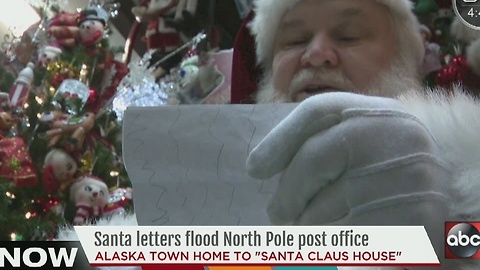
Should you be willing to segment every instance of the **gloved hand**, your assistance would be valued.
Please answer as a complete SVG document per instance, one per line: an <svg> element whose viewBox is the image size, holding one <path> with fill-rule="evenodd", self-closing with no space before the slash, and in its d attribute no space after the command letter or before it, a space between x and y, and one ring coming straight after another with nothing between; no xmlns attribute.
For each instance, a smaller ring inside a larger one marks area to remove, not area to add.
<svg viewBox="0 0 480 270"><path fill-rule="evenodd" d="M448 211L449 190L448 182L452 180L449 167L441 160L442 154L434 139L422 123L404 110L399 100L348 93L328 93L311 97L303 102L262 140L260 144L253 149L247 160L247 171L254 178L267 179L281 172L280 183L267 211L273 224L284 224L323 225L327 224L344 225L424 225L439 255L443 253L443 227Z"/></svg>

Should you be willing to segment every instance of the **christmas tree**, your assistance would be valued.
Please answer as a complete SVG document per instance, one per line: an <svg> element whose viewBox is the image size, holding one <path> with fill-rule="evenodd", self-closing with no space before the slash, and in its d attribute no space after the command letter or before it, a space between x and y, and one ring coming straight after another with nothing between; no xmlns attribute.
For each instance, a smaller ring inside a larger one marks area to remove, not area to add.
<svg viewBox="0 0 480 270"><path fill-rule="evenodd" d="M480 61L477 56L480 49L480 32L474 30L463 24L456 14L451 0L415 0L414 10L422 26L421 31L423 35L425 47L424 72L426 84L431 87L441 87L448 90L452 89L454 85L463 85L466 91L474 95L480 95Z"/></svg>
<svg viewBox="0 0 480 270"><path fill-rule="evenodd" d="M130 183L121 160L121 123L111 109L111 104L121 80L128 72L127 66L114 58L115 50L108 43L109 26L108 21L118 4L106 1L100 3L91 1L89 6L77 12L68 13L52 5L47 8L37 8L43 19L38 25L34 25L10 45L6 52L1 55L0 86L1 91L0 128L0 240L47 240L53 238L59 226L68 225L87 225L99 218L125 214L133 210Z"/></svg>

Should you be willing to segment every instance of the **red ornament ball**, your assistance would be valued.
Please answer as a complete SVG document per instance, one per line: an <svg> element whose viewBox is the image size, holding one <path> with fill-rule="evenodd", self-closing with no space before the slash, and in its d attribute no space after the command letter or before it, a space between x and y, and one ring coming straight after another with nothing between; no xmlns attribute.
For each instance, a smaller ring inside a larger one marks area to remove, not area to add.
<svg viewBox="0 0 480 270"><path fill-rule="evenodd" d="M56 74L52 77L51 84L52 86L56 88L59 87L64 80L68 77L63 74Z"/></svg>
<svg viewBox="0 0 480 270"><path fill-rule="evenodd" d="M97 91L94 89L90 89L89 91L89 95L88 99L86 103L86 108L96 113L95 108L98 107L98 103L99 99Z"/></svg>
<svg viewBox="0 0 480 270"><path fill-rule="evenodd" d="M89 92L89 97L87 101L88 102L92 103L96 103L97 99L98 99L98 95L96 90L94 89L90 89Z"/></svg>
<svg viewBox="0 0 480 270"><path fill-rule="evenodd" d="M456 57L452 58L448 65L443 68L437 73L436 80L436 84L442 87L448 88L452 87L453 84L458 83L463 83L468 73L469 69L467 61L464 55L456 56Z"/></svg>
<svg viewBox="0 0 480 270"><path fill-rule="evenodd" d="M61 201L58 198L50 197L49 198L37 200L37 204L41 207L41 211L44 213L53 212L59 214L61 213L62 209L63 206Z"/></svg>

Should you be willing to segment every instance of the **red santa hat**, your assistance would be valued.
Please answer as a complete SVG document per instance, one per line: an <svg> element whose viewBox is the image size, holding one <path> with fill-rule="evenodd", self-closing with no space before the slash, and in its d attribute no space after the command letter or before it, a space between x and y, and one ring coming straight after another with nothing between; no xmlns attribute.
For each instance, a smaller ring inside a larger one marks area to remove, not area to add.
<svg viewBox="0 0 480 270"><path fill-rule="evenodd" d="M267 71L270 69L273 61L273 41L278 29L279 24L283 15L290 9L303 0L254 0L254 9L251 14L247 17L238 34L235 42L234 49L232 75L232 104L247 103L253 103L253 96L257 89L261 74L258 72L257 67L251 63L253 62ZM423 59L424 50L423 43L419 34L419 23L413 11L413 3L409 0L374 0L379 3L385 5L391 12L398 38L399 48L406 55L413 66L420 66ZM252 49L256 58L252 61Z"/></svg>

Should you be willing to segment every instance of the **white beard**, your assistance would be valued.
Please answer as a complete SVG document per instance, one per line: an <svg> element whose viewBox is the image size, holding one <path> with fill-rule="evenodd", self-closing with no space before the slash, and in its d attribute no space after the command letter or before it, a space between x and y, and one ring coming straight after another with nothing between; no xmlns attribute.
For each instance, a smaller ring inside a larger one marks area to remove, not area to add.
<svg viewBox="0 0 480 270"><path fill-rule="evenodd" d="M418 77L411 72L408 72L409 68L404 68L411 66L406 64L406 61L401 59L396 59L389 69L378 75L376 79L366 89L354 90L353 92L374 96L392 97L396 97L411 90L419 90L423 88ZM295 101L292 98L291 93L287 93L275 90L273 82L272 71L267 71L259 85L259 90L256 96L256 103L290 103ZM354 85L346 80L345 85Z"/></svg>
<svg viewBox="0 0 480 270"><path fill-rule="evenodd" d="M266 71L260 83L259 84L259 89L256 95L255 99L256 103L262 104L267 103L285 103L292 102L288 100L288 95L279 91L276 91L273 85L273 77L271 71Z"/></svg>

